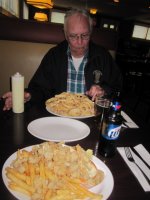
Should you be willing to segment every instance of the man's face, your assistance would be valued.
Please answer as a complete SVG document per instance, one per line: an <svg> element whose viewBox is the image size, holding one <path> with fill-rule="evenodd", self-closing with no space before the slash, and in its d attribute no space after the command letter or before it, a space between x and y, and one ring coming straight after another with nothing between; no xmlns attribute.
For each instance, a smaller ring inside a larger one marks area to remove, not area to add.
<svg viewBox="0 0 150 200"><path fill-rule="evenodd" d="M88 48L90 36L89 24L87 18L81 15L77 14L75 14L68 19L67 23L66 34L66 38L68 42L70 47L71 53L74 57L80 57L84 56L84 55Z"/></svg>

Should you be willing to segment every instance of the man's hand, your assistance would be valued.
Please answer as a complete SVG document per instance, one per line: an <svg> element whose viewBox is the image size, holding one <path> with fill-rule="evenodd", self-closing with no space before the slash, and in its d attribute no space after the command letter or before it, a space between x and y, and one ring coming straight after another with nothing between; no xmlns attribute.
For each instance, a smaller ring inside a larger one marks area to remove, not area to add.
<svg viewBox="0 0 150 200"><path fill-rule="evenodd" d="M86 92L86 95L90 96L91 98L92 96L92 101L94 101L95 100L97 96L103 96L105 92L104 91L99 85L95 85L91 86L90 90Z"/></svg>
<svg viewBox="0 0 150 200"><path fill-rule="evenodd" d="M2 97L4 100L5 98L5 104L3 108L4 111L9 110L12 108L12 92L9 92L5 93ZM24 101L25 103L31 99L31 97L30 93L25 92L24 95Z"/></svg>

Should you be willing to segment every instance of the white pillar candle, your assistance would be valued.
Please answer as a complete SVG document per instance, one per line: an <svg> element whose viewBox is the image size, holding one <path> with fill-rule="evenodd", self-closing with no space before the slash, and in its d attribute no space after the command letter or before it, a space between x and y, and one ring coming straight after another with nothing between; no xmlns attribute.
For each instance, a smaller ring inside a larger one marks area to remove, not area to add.
<svg viewBox="0 0 150 200"><path fill-rule="evenodd" d="M24 78L21 74L17 72L16 74L11 77L12 87L12 109L14 113L20 113L24 112Z"/></svg>

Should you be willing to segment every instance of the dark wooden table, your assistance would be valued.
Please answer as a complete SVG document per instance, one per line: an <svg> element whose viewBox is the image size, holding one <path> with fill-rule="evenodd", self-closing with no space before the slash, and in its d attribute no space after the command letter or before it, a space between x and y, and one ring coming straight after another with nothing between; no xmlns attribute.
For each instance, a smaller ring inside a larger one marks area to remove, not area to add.
<svg viewBox="0 0 150 200"><path fill-rule="evenodd" d="M128 167L118 152L116 154L113 158L104 158L100 156L97 152L98 135L99 133L96 125L96 121L94 117L88 119L80 120L87 124L90 128L90 135L84 139L79 141L67 143L70 145L74 145L79 144L85 149L93 149L95 155L103 161L108 166L112 173L114 178L114 187L112 192L108 200L146 200L150 199L150 192L144 192L144 191ZM10 111L5 113L0 119L0 167L1 171L5 161L13 152L17 151L17 149L32 145L40 143L44 141L33 136L29 133L27 129L27 125L33 120L42 117L51 116L51 114L47 112L43 106L35 106L27 105L24 113L20 114L15 114ZM137 129L129 129L125 128L121 130L120 136L117 142L117 147L128 146L133 146L142 143L147 149L150 153L150 128L146 127L144 127ZM2 179L2 174L0 180L1 181L0 186L0 193L1 199L8 200L16 200L15 196L12 196L5 186Z"/></svg>

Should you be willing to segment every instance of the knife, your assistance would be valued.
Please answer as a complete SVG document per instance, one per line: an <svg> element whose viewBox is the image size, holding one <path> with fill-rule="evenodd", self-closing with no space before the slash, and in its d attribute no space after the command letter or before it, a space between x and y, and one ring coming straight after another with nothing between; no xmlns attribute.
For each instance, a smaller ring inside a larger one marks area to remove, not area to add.
<svg viewBox="0 0 150 200"><path fill-rule="evenodd" d="M135 147L131 147L131 149L136 155L137 156L143 161L146 166L150 169L150 167L145 161L138 153L134 148Z"/></svg>

